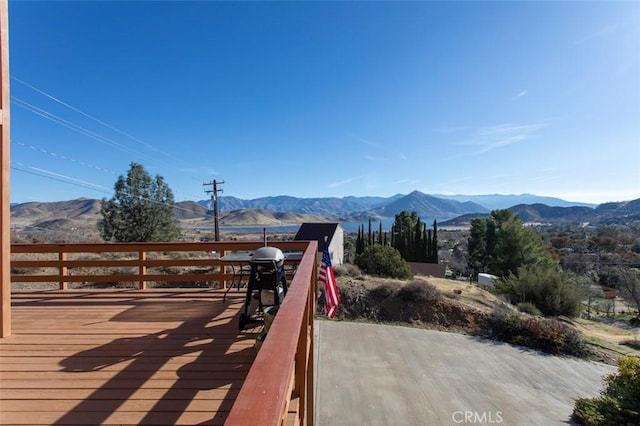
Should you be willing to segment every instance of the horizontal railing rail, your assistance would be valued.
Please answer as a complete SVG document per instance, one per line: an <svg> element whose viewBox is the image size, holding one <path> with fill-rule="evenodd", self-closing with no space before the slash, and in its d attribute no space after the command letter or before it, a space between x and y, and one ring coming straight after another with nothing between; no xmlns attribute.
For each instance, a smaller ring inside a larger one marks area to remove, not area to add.
<svg viewBox="0 0 640 426"><path fill-rule="evenodd" d="M218 282L223 289L233 278L233 273L225 267L225 263L220 259L226 252L241 251L252 251L264 245L259 242L208 242L172 243L117 243L73 244L12 244L11 281L18 283L58 283L59 289L67 289L69 283L135 282L141 290L150 282L166 282L170 283L191 282ZM304 251L309 243L298 241L282 241L269 244L285 251ZM164 271L158 268L187 268L183 271ZM202 267L199 271L188 270L195 267Z"/></svg>

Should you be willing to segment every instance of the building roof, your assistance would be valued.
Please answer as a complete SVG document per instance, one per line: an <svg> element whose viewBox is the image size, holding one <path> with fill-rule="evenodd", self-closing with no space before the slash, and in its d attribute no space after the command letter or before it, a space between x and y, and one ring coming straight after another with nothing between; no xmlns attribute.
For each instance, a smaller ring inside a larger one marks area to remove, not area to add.
<svg viewBox="0 0 640 426"><path fill-rule="evenodd" d="M293 240L298 240L309 241L314 240L318 241L318 246L321 251L324 246L324 237L327 236L327 244L330 245L333 237L340 223L303 223L300 227Z"/></svg>

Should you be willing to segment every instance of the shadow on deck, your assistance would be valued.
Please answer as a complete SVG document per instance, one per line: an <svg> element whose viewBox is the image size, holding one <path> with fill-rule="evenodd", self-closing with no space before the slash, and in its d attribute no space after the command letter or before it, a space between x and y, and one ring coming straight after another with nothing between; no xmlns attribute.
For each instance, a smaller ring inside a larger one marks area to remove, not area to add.
<svg viewBox="0 0 640 426"><path fill-rule="evenodd" d="M226 303L222 302L222 290L180 290L53 291L16 292L12 295L13 335L0 341L0 423L5 424L223 424L232 406L256 356L254 341L260 328L238 332L238 318L243 300L243 294L232 292Z"/></svg>

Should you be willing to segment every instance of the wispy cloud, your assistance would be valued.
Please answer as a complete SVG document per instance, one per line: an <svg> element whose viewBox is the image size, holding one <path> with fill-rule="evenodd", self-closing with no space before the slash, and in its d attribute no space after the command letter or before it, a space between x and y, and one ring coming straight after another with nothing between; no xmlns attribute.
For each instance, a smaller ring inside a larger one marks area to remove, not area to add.
<svg viewBox="0 0 640 426"><path fill-rule="evenodd" d="M495 149L502 148L517 143L521 142L534 137L537 132L547 126L542 123L520 124L506 123L477 129L470 142L462 143L465 145L477 146L480 148L476 151L471 153L473 155L483 154Z"/></svg>
<svg viewBox="0 0 640 426"><path fill-rule="evenodd" d="M618 29L618 24L614 24L607 26L593 32L587 35L580 38L573 43L577 45L604 37L617 31Z"/></svg>
<svg viewBox="0 0 640 426"><path fill-rule="evenodd" d="M527 94L527 90L524 90L520 92L516 95L516 98L520 98L526 95Z"/></svg>
<svg viewBox="0 0 640 426"><path fill-rule="evenodd" d="M379 147L382 146L378 143L361 137L357 135L351 133L347 133L347 136L354 140L366 145L374 147Z"/></svg>
<svg viewBox="0 0 640 426"><path fill-rule="evenodd" d="M333 182L329 184L328 185L329 188L333 188L341 186L363 179L366 176L362 175L358 175L360 176L355 176L345 179L341 181Z"/></svg>

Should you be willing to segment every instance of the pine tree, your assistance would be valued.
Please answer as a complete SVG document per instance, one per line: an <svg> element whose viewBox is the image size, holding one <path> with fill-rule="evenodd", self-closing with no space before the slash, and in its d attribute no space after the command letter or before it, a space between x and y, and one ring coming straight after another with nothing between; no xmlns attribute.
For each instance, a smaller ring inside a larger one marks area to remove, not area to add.
<svg viewBox="0 0 640 426"><path fill-rule="evenodd" d="M101 209L102 218L97 224L103 239L107 241L128 242L150 242L171 241L179 236L179 231L173 220L174 199L172 191L161 176L151 177L141 164L131 163L127 176L120 176L114 186L115 194L110 200L103 199Z"/></svg>

